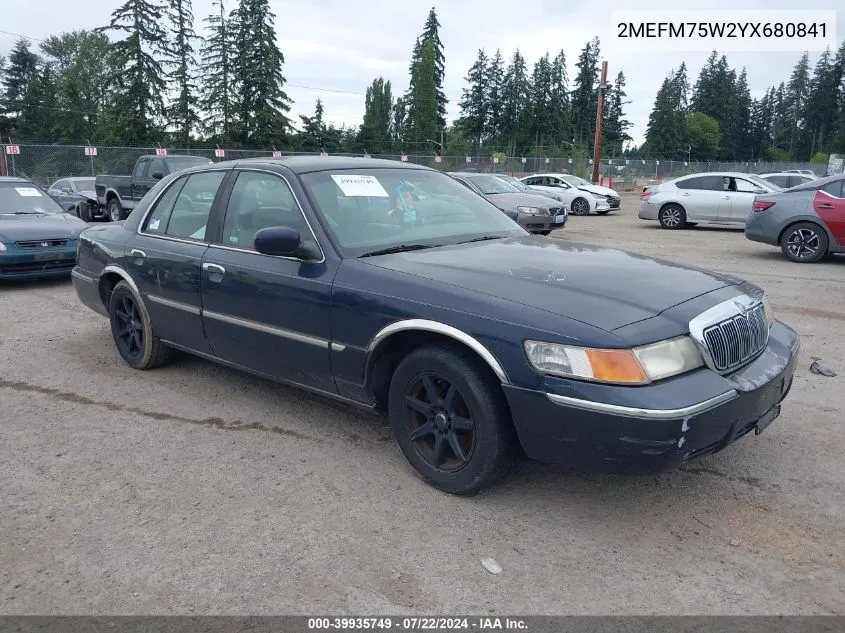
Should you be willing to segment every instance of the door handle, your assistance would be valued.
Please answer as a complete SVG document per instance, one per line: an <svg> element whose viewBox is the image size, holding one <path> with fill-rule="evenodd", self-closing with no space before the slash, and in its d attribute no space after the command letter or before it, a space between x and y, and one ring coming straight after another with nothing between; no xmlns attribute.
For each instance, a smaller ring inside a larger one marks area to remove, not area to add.
<svg viewBox="0 0 845 633"><path fill-rule="evenodd" d="M828 209L833 209L834 207L834 205L827 203L823 203L818 205L819 208Z"/></svg>
<svg viewBox="0 0 845 633"><path fill-rule="evenodd" d="M202 263L202 269L210 273L217 274L221 274L219 275L225 274L225 268L219 265L212 263Z"/></svg>
<svg viewBox="0 0 845 633"><path fill-rule="evenodd" d="M728 195L722 197L722 198L727 200L732 199L732 196L726 196Z"/></svg>
<svg viewBox="0 0 845 633"><path fill-rule="evenodd" d="M146 257L146 253L143 251L139 249L132 249L130 252L132 256L139 258L143 258L142 259Z"/></svg>

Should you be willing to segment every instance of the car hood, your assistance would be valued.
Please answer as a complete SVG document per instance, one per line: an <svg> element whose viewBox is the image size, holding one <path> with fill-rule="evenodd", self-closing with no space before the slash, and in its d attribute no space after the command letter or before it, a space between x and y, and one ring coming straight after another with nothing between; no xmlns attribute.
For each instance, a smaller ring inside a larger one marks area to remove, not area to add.
<svg viewBox="0 0 845 633"><path fill-rule="evenodd" d="M594 194L598 194L604 196L618 197L619 194L614 190L609 188L597 185L586 185L578 188L584 191L587 191Z"/></svg>
<svg viewBox="0 0 845 633"><path fill-rule="evenodd" d="M530 308L573 319L610 331L655 316L668 309L698 296L739 282L726 276L618 250L578 245L551 238L525 236L373 257L364 261L382 268L455 286L525 305Z"/></svg>
<svg viewBox="0 0 845 633"><path fill-rule="evenodd" d="M28 240L65 238L74 240L87 225L81 220L71 215L60 213L37 215L5 215L0 212L0 241L11 242Z"/></svg>
<svg viewBox="0 0 845 633"><path fill-rule="evenodd" d="M521 193L507 193L485 194L486 198L500 209L513 210L521 206L547 209L555 207L554 201L548 197L538 193Z"/></svg>

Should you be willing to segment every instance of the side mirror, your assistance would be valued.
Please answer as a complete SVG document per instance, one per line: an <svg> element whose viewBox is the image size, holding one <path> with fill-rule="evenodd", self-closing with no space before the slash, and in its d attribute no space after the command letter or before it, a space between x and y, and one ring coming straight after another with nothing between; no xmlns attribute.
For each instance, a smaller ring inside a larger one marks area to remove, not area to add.
<svg viewBox="0 0 845 633"><path fill-rule="evenodd" d="M152 173L151 177L156 180L161 180L164 176L165 175L161 172L156 172Z"/></svg>
<svg viewBox="0 0 845 633"><path fill-rule="evenodd" d="M303 243L299 231L289 227L279 226L261 229L256 234L254 240L254 248L259 253L272 256L293 257L309 260L320 258L320 251L312 245Z"/></svg>

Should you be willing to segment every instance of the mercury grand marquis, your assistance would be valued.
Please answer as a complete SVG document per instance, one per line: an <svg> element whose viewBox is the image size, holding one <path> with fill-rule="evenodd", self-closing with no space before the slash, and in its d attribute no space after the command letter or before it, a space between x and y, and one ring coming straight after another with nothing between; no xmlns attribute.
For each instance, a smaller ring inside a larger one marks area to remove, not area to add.
<svg viewBox="0 0 845 633"><path fill-rule="evenodd" d="M799 342L794 330L776 319L760 287L726 276L624 252L531 235L489 202L438 171L412 164L365 158L292 157L224 162L187 169L159 181L124 222L90 227L81 234L72 283L83 304L109 318L116 348L127 364L142 371L164 364L181 351L386 414L404 458L432 485L449 493L471 495L492 484L522 451L528 457L582 469L627 474L655 473L716 453L750 432L758 434L777 417L792 382Z"/></svg>

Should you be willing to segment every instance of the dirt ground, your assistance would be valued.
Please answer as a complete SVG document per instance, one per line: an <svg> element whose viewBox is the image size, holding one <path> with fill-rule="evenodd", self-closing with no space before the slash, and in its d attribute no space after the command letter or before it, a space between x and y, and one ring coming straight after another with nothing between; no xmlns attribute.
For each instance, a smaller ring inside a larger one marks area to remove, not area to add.
<svg viewBox="0 0 845 633"><path fill-rule="evenodd" d="M761 284L771 296L778 317L798 330L803 340L799 372L781 417L758 438L751 434L722 453L670 474L634 479L577 474L529 463L488 493L469 500L441 494L420 482L405 462L382 419L190 357L157 371L139 372L126 367L115 351L106 320L80 306L69 281L3 285L0 289L0 609L3 614L760 614L845 614L845 336L845 257L814 265L789 264L777 249L749 242L737 229L701 228L675 233L636 219L636 196L626 196L622 211L603 217L573 217L557 237L614 247L736 274ZM818 357L839 376L827 378L808 371L812 357ZM504 572L491 576L479 561L495 557Z"/></svg>

